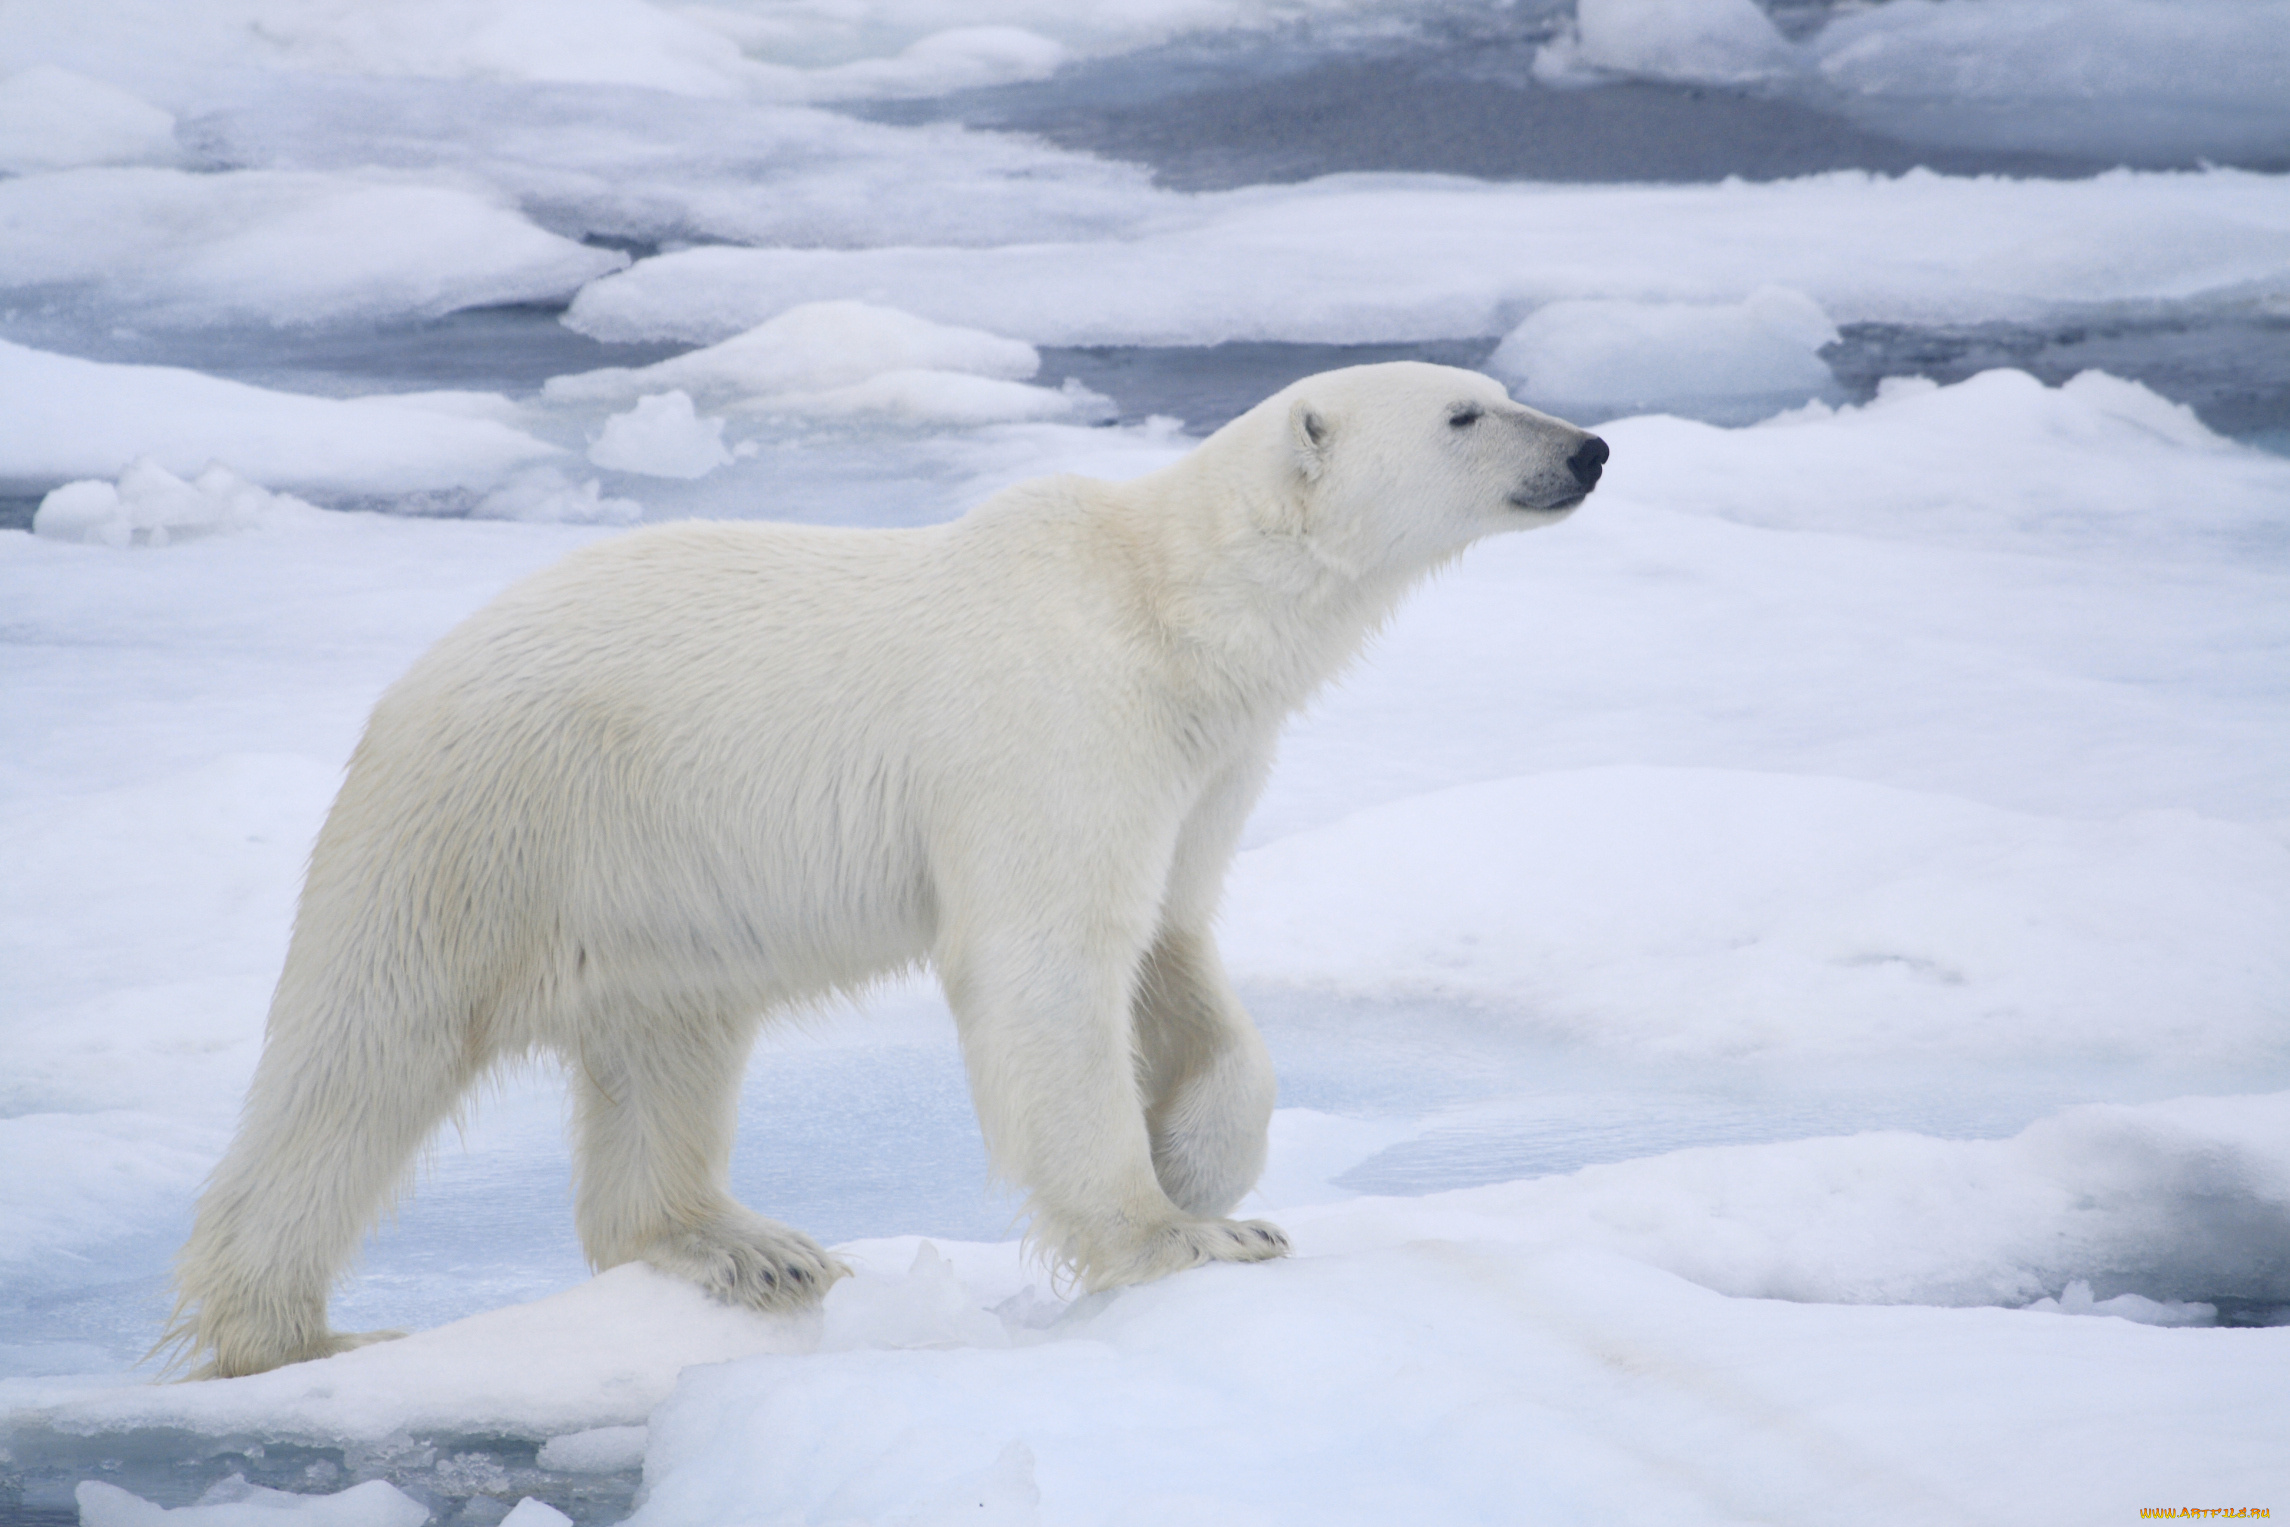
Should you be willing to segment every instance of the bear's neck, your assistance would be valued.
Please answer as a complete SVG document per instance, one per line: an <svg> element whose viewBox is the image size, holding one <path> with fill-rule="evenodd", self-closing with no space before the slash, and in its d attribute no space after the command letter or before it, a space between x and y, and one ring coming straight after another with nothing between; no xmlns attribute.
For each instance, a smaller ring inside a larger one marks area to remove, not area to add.
<svg viewBox="0 0 2290 1527"><path fill-rule="evenodd" d="M1299 521L1292 505L1272 501L1238 474L1200 471L1217 464L1196 458L1130 485L1138 498L1120 518L1135 575L1138 602L1170 666L1172 680L1206 700L1222 698L1255 714L1293 712L1354 659L1428 569L1359 571L1327 560L1300 530L1285 533L1277 527Z"/></svg>

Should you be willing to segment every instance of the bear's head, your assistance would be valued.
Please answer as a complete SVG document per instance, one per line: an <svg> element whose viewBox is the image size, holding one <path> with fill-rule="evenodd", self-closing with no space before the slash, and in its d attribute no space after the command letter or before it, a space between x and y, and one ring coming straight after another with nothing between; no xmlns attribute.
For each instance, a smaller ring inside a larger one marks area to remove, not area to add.
<svg viewBox="0 0 2290 1527"><path fill-rule="evenodd" d="M1276 511L1287 523L1271 527L1307 540L1318 560L1359 576L1411 576L1444 561L1477 539L1500 531L1550 525L1576 508L1596 485L1609 452L1604 442L1587 431L1513 402L1500 383L1475 372L1411 361L1345 368L1305 378L1253 411L1260 440L1275 434L1288 490Z"/></svg>

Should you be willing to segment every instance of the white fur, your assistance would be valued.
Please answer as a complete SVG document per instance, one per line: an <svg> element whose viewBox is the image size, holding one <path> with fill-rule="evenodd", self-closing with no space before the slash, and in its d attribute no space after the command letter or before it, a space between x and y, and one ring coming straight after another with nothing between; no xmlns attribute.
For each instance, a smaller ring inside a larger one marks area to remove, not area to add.
<svg viewBox="0 0 2290 1527"><path fill-rule="evenodd" d="M1126 485L1063 477L1022 484L942 527L852 531L756 523L681 523L601 543L512 588L441 641L380 701L316 847L241 1130L207 1187L179 1267L176 1337L218 1375L252 1372L356 1344L326 1326L326 1295L422 1144L477 1079L502 1059L547 1049L565 1057L577 1094L577 1226L595 1266L645 1259L738 1303L771 1310L814 1302L844 1269L807 1237L740 1207L726 1191L739 1076L763 1016L929 961L953 1010L995 1170L1028 1191L1034 1235L1093 1289L1286 1250L1276 1228L1221 1219L1260 1174L1275 1086L1266 1050L1224 976L1210 930L1224 873L1286 717L1348 659L1412 583L1483 534L1555 520L1582 496L1565 462L1589 438L1470 372L1398 363L1313 376L1249 411L1176 465Z"/></svg>

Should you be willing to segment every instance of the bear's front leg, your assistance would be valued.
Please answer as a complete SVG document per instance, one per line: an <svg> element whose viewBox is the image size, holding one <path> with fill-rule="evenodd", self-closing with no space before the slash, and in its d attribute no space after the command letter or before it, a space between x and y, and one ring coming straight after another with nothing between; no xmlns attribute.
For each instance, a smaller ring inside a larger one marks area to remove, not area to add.
<svg viewBox="0 0 2290 1527"><path fill-rule="evenodd" d="M1287 1254L1289 1242L1276 1226L1195 1213L1171 1199L1157 1173L1132 1039L1131 1003L1146 940L1113 934L1125 921L1068 901L1059 928L981 929L975 936L942 938L937 965L958 1024L979 1119L998 1173L1027 1190L1033 1235L1091 1291L1154 1279L1211 1261L1257 1261Z"/></svg>
<svg viewBox="0 0 2290 1527"><path fill-rule="evenodd" d="M1137 1048L1154 1167L1166 1194L1182 1208L1199 1215L1227 1215L1261 1176L1266 1162L1269 1124L1276 1100L1276 1078L1269 1053L1225 975L1212 938L1205 928L1165 924L1145 961L1134 1003Z"/></svg>

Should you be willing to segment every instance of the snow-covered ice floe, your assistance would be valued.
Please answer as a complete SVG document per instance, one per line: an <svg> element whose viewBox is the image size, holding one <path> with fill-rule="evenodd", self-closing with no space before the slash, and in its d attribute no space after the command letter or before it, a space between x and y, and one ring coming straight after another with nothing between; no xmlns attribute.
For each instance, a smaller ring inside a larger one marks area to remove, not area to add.
<svg viewBox="0 0 2290 1527"><path fill-rule="evenodd" d="M1185 198L1133 237L979 247L763 248L703 247L658 255L583 287L564 321L599 339L718 341L798 304L889 291L912 314L1047 345L1210 344L1233 339L1356 343L1503 335L1542 303L1594 298L1652 302L1739 302L1769 284L1801 291L1837 322L2023 319L2102 304L2281 297L2290 260L2290 201L2277 177L2214 169L2181 175L2114 172L2083 181L2012 181L1912 173L1891 179L1851 171L1768 184L1571 186L1491 184L1429 176L1334 175L1299 186L1258 187Z"/></svg>
<svg viewBox="0 0 2290 1527"><path fill-rule="evenodd" d="M0 442L0 486L44 489L61 480L114 477L145 459L179 476L194 476L218 462L266 489L348 500L387 499L492 487L521 469L557 456L560 449L516 427L517 410L507 399L488 394L438 393L335 399L264 389L175 367L115 365L58 355L0 341L0 386L9 398L11 428Z"/></svg>
<svg viewBox="0 0 2290 1527"><path fill-rule="evenodd" d="M440 314L467 307L563 299L589 280L628 263L620 252L590 248L540 228L512 208L465 188L388 175L332 175L279 171L196 174L166 168L83 168L0 180L0 223L11 235L0 247L0 289L47 306L92 307L154 325L185 327L249 321L277 324L337 323Z"/></svg>

